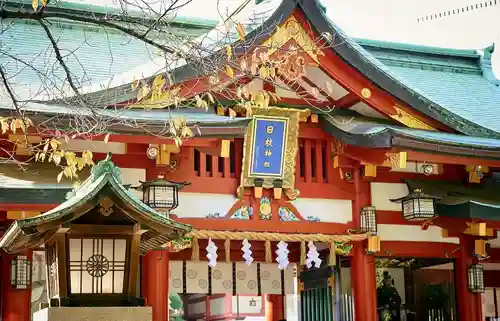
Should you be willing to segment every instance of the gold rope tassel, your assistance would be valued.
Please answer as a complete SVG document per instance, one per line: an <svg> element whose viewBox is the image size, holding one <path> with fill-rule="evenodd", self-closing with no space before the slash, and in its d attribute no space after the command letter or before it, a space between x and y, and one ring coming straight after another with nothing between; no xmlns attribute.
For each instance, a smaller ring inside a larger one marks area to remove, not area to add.
<svg viewBox="0 0 500 321"><path fill-rule="evenodd" d="M331 266L336 266L336 244L333 242L332 241L329 245L330 251L329 256L329 260L328 265Z"/></svg>
<svg viewBox="0 0 500 321"><path fill-rule="evenodd" d="M268 240L266 240L265 243L265 262L268 263L272 263L272 257L271 246L271 242Z"/></svg>
<svg viewBox="0 0 500 321"><path fill-rule="evenodd" d="M224 241L225 255L225 259L226 263L230 263L231 262L230 253L230 248L231 244L229 239L228 239Z"/></svg>
<svg viewBox="0 0 500 321"><path fill-rule="evenodd" d="M199 260L199 248L198 237L197 239L196 237L192 239L192 247L191 252L192 250L191 260L194 262L198 262Z"/></svg>
<svg viewBox="0 0 500 321"><path fill-rule="evenodd" d="M304 241L302 241L300 245L300 266L305 266L306 264L306 242Z"/></svg>

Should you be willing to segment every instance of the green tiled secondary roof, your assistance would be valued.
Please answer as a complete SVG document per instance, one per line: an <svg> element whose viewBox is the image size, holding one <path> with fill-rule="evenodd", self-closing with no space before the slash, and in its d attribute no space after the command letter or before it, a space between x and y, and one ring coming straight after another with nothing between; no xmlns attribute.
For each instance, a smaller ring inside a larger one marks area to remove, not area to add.
<svg viewBox="0 0 500 321"><path fill-rule="evenodd" d="M184 108L179 111L172 110L172 113L166 113L162 110L129 109L119 110L109 109L100 111L96 113L104 117L134 120L151 124L163 124L167 123L172 119L183 117L189 125L197 125L197 124L218 126L217 125L245 124L250 120L243 118L234 118L218 115L213 112L208 112L199 108ZM23 111L34 114L48 114L62 116L74 113L74 109L64 105L37 103L28 103L23 106ZM11 106L0 102L0 115L4 111L10 110ZM84 116L92 116L91 110L81 110L79 115Z"/></svg>
<svg viewBox="0 0 500 321"><path fill-rule="evenodd" d="M65 201L66 194L71 191L71 188L48 188L44 186L37 186L35 187L22 187L10 188L0 187L0 203L7 204L41 204L50 205L59 204Z"/></svg>
<svg viewBox="0 0 500 321"><path fill-rule="evenodd" d="M361 117L357 118L341 116L321 115L321 121L326 131L348 144L380 148L403 147L412 147L433 152L463 155L474 157L484 157L500 159L500 140L491 138L474 137L461 134L456 134L424 130L414 129L362 119Z"/></svg>
<svg viewBox="0 0 500 321"><path fill-rule="evenodd" d="M144 225L160 226L164 229L169 229L171 234L166 235L162 230L150 229L143 238L141 248L143 252L160 246L174 235L182 236L191 230L191 226L179 223L169 218L167 214L158 212L148 206L138 199L125 188L122 183L120 171L111 160L111 153L107 158L93 166L90 177L78 188L71 194L67 200L55 208L41 215L16 221L13 225L11 225L0 241L0 246L9 252L14 249L20 250L16 245L22 238L31 239L37 239L39 243L44 241L44 232L25 232L41 224L56 224L51 230L64 223L68 223L88 212L87 204L99 204L95 200L102 196L103 191L110 191L111 194L103 194L111 197L116 196L125 206L123 213L131 219Z"/></svg>
<svg viewBox="0 0 500 321"><path fill-rule="evenodd" d="M246 118L233 118L215 114L215 111L208 112L203 109L197 108L183 108L176 111L173 107L172 110L118 109L110 109L94 110L92 113L90 109L78 109L78 116L91 118L94 113L105 119L116 119L118 118L129 121L134 125L124 124L114 124L106 128L106 132L136 135L147 135L147 133L163 136L168 136L169 125L172 120L179 118L183 118L189 126L193 127L193 134L196 136L210 137L243 136L245 132L245 126L251 120ZM69 122L77 111L75 107L64 105L37 103L30 102L22 105L21 110L34 121L41 122L51 121L61 130L71 130L71 125ZM11 104L4 101L0 101L0 116L9 116L12 109Z"/></svg>
<svg viewBox="0 0 500 321"><path fill-rule="evenodd" d="M107 6L103 6L76 2L57 0L59 1L51 1L47 7L48 10L64 10L68 11L89 13L96 14L111 14L122 15L124 11L120 8ZM175 16L171 20L171 24L176 26L181 25L186 28L213 28L218 21L196 17ZM155 17L151 15L146 11L137 10L132 8L125 11L129 17L155 20ZM5 5L11 7L22 7L32 11L32 0L7 0Z"/></svg>
<svg viewBox="0 0 500 321"><path fill-rule="evenodd" d="M500 220L500 199L498 191L500 187L500 183L489 178L484 178L483 184L468 186L464 186L462 182L448 182L424 180L407 180L406 182L410 190L421 189L427 194L441 198L437 201L436 208L437 216L446 216L465 219L477 219Z"/></svg>

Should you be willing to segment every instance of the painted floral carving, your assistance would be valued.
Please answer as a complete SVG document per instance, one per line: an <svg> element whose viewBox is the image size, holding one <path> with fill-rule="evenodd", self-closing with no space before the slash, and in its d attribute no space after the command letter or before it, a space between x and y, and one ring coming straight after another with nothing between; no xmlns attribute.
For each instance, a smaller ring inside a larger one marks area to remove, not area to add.
<svg viewBox="0 0 500 321"><path fill-rule="evenodd" d="M260 200L260 219L263 220L271 220L272 216L271 203L268 197L262 197Z"/></svg>
<svg viewBox="0 0 500 321"><path fill-rule="evenodd" d="M278 211L280 219L280 221L299 221L299 218L288 208L284 206L281 206Z"/></svg>
<svg viewBox="0 0 500 321"><path fill-rule="evenodd" d="M279 71L286 79L291 80L296 80L303 76L305 73L306 61L304 57L298 56L285 56L281 58L281 62L279 66ZM291 48L292 51L297 49Z"/></svg>
<svg viewBox="0 0 500 321"><path fill-rule="evenodd" d="M238 209L231 215L231 219L246 220L250 220L252 216L253 212L253 208L249 206L245 205L243 205Z"/></svg>

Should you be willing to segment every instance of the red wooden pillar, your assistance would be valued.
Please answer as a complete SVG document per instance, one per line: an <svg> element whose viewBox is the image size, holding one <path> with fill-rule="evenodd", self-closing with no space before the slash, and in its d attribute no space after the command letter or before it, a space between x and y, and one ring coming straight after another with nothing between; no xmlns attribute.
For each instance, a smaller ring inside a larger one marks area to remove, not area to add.
<svg viewBox="0 0 500 321"><path fill-rule="evenodd" d="M374 257L365 254L365 243L359 243L354 246L352 251L351 278L352 288L353 290L355 321L377 321L376 285L376 278Z"/></svg>
<svg viewBox="0 0 500 321"><path fill-rule="evenodd" d="M469 292L468 287L468 268L470 264L477 263L477 258L473 258L473 241L471 237L463 235L460 238L460 254L456 261L455 268L455 279L457 296L457 305L459 320L462 321L482 321L482 310L481 295L479 294Z"/></svg>
<svg viewBox="0 0 500 321"><path fill-rule="evenodd" d="M168 291L168 284L169 264L168 251L164 250L156 250L148 253L142 260L143 265L142 272L142 293L146 300L146 305L153 307L153 321L167 321L168 319L169 300Z"/></svg>
<svg viewBox="0 0 500 321"><path fill-rule="evenodd" d="M266 297L266 316L265 320L268 321L277 321L283 319L284 319L284 303L283 305L284 295L268 294Z"/></svg>
<svg viewBox="0 0 500 321"><path fill-rule="evenodd" d="M366 255L366 241L362 242L356 242L352 250L351 271L351 283L353 291L355 320L358 321L377 321L376 280L375 257L371 255ZM353 203L353 222L358 229L360 226L360 212L362 208L370 203L370 190L369 183L362 181L359 168L353 168L353 176L355 191L355 199Z"/></svg>
<svg viewBox="0 0 500 321"><path fill-rule="evenodd" d="M1 305L2 321L31 321L31 285L26 289L19 290L10 284L10 270L11 260L16 256L8 255L4 253L2 255L2 278ZM27 250L20 255L26 255L29 261L32 261L32 250Z"/></svg>

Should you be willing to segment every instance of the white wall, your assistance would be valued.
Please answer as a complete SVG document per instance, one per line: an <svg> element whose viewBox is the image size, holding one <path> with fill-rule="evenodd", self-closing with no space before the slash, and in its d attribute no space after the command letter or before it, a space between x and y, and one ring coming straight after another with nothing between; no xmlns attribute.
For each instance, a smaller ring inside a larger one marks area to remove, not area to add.
<svg viewBox="0 0 500 321"><path fill-rule="evenodd" d="M425 242L438 242L459 244L458 238L442 238L442 228L435 226L429 226L426 230L422 230L420 225L378 224L378 231L382 242L383 241L402 241ZM401 212L401 205L390 201L390 200L402 197L408 194L408 188L406 184L400 183L382 183L374 182L370 184L372 205L379 211L388 211ZM377 215L385 215L380 213Z"/></svg>
<svg viewBox="0 0 500 321"><path fill-rule="evenodd" d="M224 217L238 199L234 196L229 194L196 193L180 192L179 195L179 207L172 212L181 218L204 218L209 214L213 214L218 213L220 217Z"/></svg>
<svg viewBox="0 0 500 321"><path fill-rule="evenodd" d="M146 171L145 169L135 168L120 168L122 183L126 185L130 183L132 187L135 187L139 185L141 181L145 181L146 179ZM130 192L131 193L139 199L142 200L143 198L142 192L131 189Z"/></svg>
<svg viewBox="0 0 500 321"><path fill-rule="evenodd" d="M394 199L402 197L408 194L408 188L406 184L400 183L379 183L373 182L370 184L371 194L371 199L372 205L376 207L377 210L388 211L401 211L401 205L390 201L390 199Z"/></svg>
<svg viewBox="0 0 500 321"><path fill-rule="evenodd" d="M437 226L429 226L426 230L422 230L420 225L406 225L384 224L378 224L377 226L381 241L396 241L419 242L437 242L459 244L459 240L458 237L452 237L442 238L442 229Z"/></svg>
<svg viewBox="0 0 500 321"><path fill-rule="evenodd" d="M300 198L300 197L292 202L292 203L305 220L309 216L310 216L319 218L321 222L325 222L346 223L352 220L352 202L349 200L316 199L308 198Z"/></svg>

